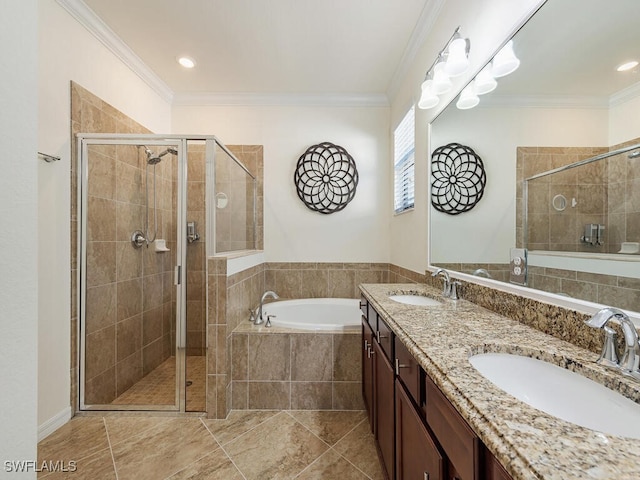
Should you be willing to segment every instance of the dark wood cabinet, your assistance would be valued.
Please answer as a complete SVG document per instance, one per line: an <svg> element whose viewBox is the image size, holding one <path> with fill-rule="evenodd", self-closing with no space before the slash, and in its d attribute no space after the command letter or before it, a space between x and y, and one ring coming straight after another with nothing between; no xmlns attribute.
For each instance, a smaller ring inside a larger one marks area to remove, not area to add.
<svg viewBox="0 0 640 480"><path fill-rule="evenodd" d="M384 472L389 480L513 480L508 473L486 447L434 382L429 378L408 349L393 332L370 303L363 298L360 305L363 313L362 331L363 335L362 356L363 395L372 431L376 439Z"/></svg>
<svg viewBox="0 0 640 480"><path fill-rule="evenodd" d="M426 405L425 410L427 422L456 471L458 480L480 480L480 462L481 444L477 436L431 379L426 377Z"/></svg>
<svg viewBox="0 0 640 480"><path fill-rule="evenodd" d="M414 405L410 395L398 379L396 382L395 392L396 400L396 480L445 480L445 462L435 442Z"/></svg>
<svg viewBox="0 0 640 480"><path fill-rule="evenodd" d="M363 318L362 325L362 383L363 397L372 433L375 431L374 404L374 360L373 345L374 339L373 332L366 319L367 318Z"/></svg>
<svg viewBox="0 0 640 480"><path fill-rule="evenodd" d="M387 478L394 479L395 453L395 429L394 388L394 371L389 361L385 356L382 349L378 343L374 341L374 355L375 399L374 403L375 413L375 436L379 447L383 465Z"/></svg>

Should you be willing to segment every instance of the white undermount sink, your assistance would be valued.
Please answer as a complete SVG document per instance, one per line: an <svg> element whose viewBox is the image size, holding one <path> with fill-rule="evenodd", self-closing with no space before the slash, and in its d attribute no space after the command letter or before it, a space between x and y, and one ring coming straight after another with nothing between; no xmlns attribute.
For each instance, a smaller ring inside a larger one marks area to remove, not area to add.
<svg viewBox="0 0 640 480"><path fill-rule="evenodd" d="M423 295L409 294L399 294L397 295L391 295L388 297L392 300L400 303L418 306L437 306L443 304L439 301Z"/></svg>
<svg viewBox="0 0 640 480"><path fill-rule="evenodd" d="M501 353L485 353L471 356L468 360L481 374L499 388L531 406L563 420L600 432L618 436L640 439L640 405L598 383L576 373L544 361L517 355Z"/></svg>

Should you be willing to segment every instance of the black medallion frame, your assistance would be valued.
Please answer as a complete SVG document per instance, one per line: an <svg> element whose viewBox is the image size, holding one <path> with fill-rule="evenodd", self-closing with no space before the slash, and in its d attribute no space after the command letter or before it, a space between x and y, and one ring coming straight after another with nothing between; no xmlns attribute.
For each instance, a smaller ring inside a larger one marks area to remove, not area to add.
<svg viewBox="0 0 640 480"><path fill-rule="evenodd" d="M435 209L446 214L455 215L469 211L476 206L483 196L486 180L486 174L482 160L472 148L458 143L451 143L437 148L432 155L431 173L432 177L431 192L431 202Z"/></svg>
<svg viewBox="0 0 640 480"><path fill-rule="evenodd" d="M322 143L310 146L299 158L294 174L294 181L299 199L310 209L323 214L329 214L337 212L345 208L348 203L354 198L359 178L355 162L352 156L342 147L329 142Z"/></svg>

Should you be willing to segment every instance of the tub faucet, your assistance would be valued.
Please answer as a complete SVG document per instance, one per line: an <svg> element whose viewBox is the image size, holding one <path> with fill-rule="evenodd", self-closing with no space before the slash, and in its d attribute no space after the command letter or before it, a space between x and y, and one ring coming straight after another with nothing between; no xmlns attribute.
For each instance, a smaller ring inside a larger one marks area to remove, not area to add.
<svg viewBox="0 0 640 480"><path fill-rule="evenodd" d="M256 316L254 324L257 325L261 324L264 322L263 315L263 306L265 299L269 298L278 299L279 297L275 292L271 291L266 291L262 296L260 302L257 316Z"/></svg>
<svg viewBox="0 0 640 480"><path fill-rule="evenodd" d="M640 346L638 334L634 324L624 312L615 308L608 307L599 311L584 323L591 327L603 329L605 333L605 340L600 358L595 362L606 366L619 368L623 374L630 376L637 380L640 380ZM616 319L620 324L625 340L625 351L621 360L618 360L615 343L615 331L607 325L612 319Z"/></svg>

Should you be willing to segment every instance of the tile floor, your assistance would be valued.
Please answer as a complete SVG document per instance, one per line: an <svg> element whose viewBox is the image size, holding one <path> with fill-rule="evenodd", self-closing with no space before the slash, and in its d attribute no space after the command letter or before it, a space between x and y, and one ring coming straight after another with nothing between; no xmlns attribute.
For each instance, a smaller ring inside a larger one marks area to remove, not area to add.
<svg viewBox="0 0 640 480"><path fill-rule="evenodd" d="M235 410L224 420L212 420L201 417L135 416L120 415L100 416L77 416L38 445L38 461L77 462L77 469L75 473L41 472L37 477L49 480L63 479L170 480L198 479L225 480L321 479L360 480L379 480L383 478L374 442L365 413L361 411L259 411Z"/></svg>
<svg viewBox="0 0 640 480"><path fill-rule="evenodd" d="M175 401L176 376L176 357L170 357L110 403L120 405L173 405ZM186 410L192 412L204 412L206 407L206 356L187 356L186 360L187 364L186 379L192 383L186 387Z"/></svg>

